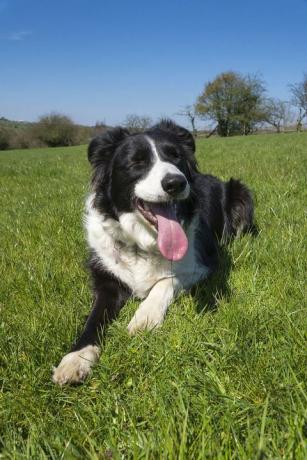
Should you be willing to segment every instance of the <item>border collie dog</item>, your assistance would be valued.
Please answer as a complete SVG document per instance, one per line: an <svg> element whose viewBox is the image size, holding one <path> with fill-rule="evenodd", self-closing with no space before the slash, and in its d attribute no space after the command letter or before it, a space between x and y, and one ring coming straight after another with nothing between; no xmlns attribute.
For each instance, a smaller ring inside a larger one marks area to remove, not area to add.
<svg viewBox="0 0 307 460"><path fill-rule="evenodd" d="M83 332L70 353L64 356L59 365L53 372L53 381L59 385L82 382L90 372L93 364L99 359L101 335L108 322L114 319L131 295L143 300L128 325L129 334L133 334L146 328L151 329L161 325L168 308L180 291L189 289L196 283L204 279L217 268L219 240L247 231L252 227L253 213L253 203L250 191L239 180L231 179L225 183L210 175L203 175L197 169L194 140L190 132L169 120L164 120L143 133L133 134L120 127L108 131L92 140L88 150L88 157L93 169L92 190L86 202L86 223L87 239L91 254L89 267L92 275L94 298L93 307Z"/></svg>

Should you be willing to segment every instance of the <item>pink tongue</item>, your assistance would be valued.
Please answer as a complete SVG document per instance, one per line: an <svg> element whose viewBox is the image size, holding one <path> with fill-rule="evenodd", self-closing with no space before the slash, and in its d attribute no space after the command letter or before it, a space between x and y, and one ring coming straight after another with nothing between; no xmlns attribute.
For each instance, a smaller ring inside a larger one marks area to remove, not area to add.
<svg viewBox="0 0 307 460"><path fill-rule="evenodd" d="M185 233L177 219L174 207L170 204L165 206L156 204L152 204L151 209L156 216L158 223L158 246L160 251L165 258L172 261L177 261L183 258L188 248L188 241Z"/></svg>

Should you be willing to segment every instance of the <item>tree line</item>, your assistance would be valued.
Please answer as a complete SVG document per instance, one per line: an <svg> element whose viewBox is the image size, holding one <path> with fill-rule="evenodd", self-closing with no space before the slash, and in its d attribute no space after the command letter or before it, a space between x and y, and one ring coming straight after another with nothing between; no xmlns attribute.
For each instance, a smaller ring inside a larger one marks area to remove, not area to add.
<svg viewBox="0 0 307 460"><path fill-rule="evenodd" d="M197 135L196 119L214 122L214 126L207 136L216 133L221 136L242 135L251 134L261 127L270 125L279 133L295 119L295 126L297 131L302 131L304 122L307 117L307 74L304 74L302 81L288 86L292 97L289 102L278 99L267 97L264 82L257 75L242 75L236 72L231 71L221 73L212 81L206 83L202 92L193 105L185 106L179 113L189 120L192 131Z"/></svg>
<svg viewBox="0 0 307 460"><path fill-rule="evenodd" d="M207 137L215 133L220 136L245 135L252 134L261 128L272 127L278 134L288 126L294 124L296 131L302 131L304 122L307 118L307 74L303 74L303 81L289 85L291 97L289 102L267 96L267 92L264 81L257 75L243 75L237 72L229 71L217 75L215 79L206 83L202 92L193 105L187 105L176 114L185 117L188 121L192 132L197 136L197 121L202 120L215 123L213 127L207 133ZM132 114L127 116L124 124L131 132L142 132L153 124L151 117Z"/></svg>
<svg viewBox="0 0 307 460"><path fill-rule="evenodd" d="M202 92L197 99L195 104L186 106L178 113L188 119L192 132L197 135L196 123L198 119L214 123L213 128L207 133L207 137L215 133L220 136L247 135L255 132L260 127L271 126L279 133L295 119L295 126L297 131L302 131L304 122L307 118L307 74L304 74L301 82L289 85L291 97L290 102L267 97L265 85L261 78L256 75L243 75L237 72L229 71L217 75L215 79L206 83ZM39 118L38 122L32 123L11 122L2 117L0 121L0 150L12 148L51 147L86 144L90 138L108 128L105 122L98 122L92 127L75 124L70 117L59 113L50 113ZM151 117L129 114L122 124L132 132L142 132L154 123Z"/></svg>
<svg viewBox="0 0 307 460"><path fill-rule="evenodd" d="M42 116L35 122L31 123L25 122L16 122L8 120L2 116L0 119L0 150L29 148L42 147L54 147L80 145L88 143L90 139L96 135L105 131L108 127L105 122L96 122L95 126L87 126L75 124L71 118L60 113L53 112ZM128 114L122 124L133 133L142 132L154 123L151 117L132 114Z"/></svg>
<svg viewBox="0 0 307 460"><path fill-rule="evenodd" d="M71 118L60 113L53 112L42 116L35 122L21 122L11 121L3 117L0 118L0 150L13 149L33 148L38 147L50 147L69 146L85 144L97 133L104 131L108 128L104 122L98 122L93 127L75 124Z"/></svg>

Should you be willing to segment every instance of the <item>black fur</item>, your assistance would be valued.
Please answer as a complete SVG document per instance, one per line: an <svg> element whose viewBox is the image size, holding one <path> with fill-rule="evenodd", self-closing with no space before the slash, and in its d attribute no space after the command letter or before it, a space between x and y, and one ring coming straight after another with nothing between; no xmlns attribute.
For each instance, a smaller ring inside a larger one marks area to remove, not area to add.
<svg viewBox="0 0 307 460"><path fill-rule="evenodd" d="M89 267L92 274L92 285L94 298L92 310L88 318L83 331L80 337L73 347L71 351L79 350L88 345L93 345L99 343L103 335L106 326L110 321L114 320L122 307L131 295L131 289L103 268L100 263L98 263L93 254L90 260Z"/></svg>

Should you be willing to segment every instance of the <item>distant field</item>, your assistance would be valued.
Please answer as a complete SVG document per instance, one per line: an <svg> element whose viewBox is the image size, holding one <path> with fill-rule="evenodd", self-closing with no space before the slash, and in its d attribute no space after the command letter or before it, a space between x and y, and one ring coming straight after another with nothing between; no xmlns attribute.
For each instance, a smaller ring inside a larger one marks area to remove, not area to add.
<svg viewBox="0 0 307 460"><path fill-rule="evenodd" d="M218 276L199 287L196 297L185 294L171 307L163 327L153 333L143 333L131 338L126 334L126 327L138 303L132 302L123 309L118 321L110 327L101 360L88 381L83 386L59 388L51 383L51 369L69 349L89 310L91 301L87 273L84 267L86 249L81 221L84 198L88 190L89 172L85 147L27 150L0 152L1 201L0 248L0 458L11 459L105 459L167 459L306 459L307 414L306 373L306 225L304 221L304 208L307 202L306 191L307 133L200 140L197 147L200 169L223 177L238 176L251 187L255 195L257 221L260 231L258 238L248 236L236 241L222 252L222 269Z"/></svg>

